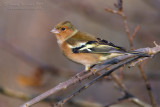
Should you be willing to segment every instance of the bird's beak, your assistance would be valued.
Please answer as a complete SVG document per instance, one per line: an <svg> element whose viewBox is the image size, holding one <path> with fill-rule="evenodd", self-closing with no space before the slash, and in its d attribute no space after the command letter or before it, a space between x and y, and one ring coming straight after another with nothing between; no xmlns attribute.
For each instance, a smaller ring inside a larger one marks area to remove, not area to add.
<svg viewBox="0 0 160 107"><path fill-rule="evenodd" d="M55 28L51 30L51 32L56 34L61 33Z"/></svg>

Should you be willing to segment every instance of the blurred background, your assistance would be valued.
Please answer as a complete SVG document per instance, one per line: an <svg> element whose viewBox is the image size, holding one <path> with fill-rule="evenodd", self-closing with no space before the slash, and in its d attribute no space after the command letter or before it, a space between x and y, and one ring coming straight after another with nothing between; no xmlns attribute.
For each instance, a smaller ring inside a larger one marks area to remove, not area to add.
<svg viewBox="0 0 160 107"><path fill-rule="evenodd" d="M70 21L80 30L108 40L129 50L129 43L124 29L123 22L120 16L106 12L105 7L113 9L116 8L112 5L118 1L114 0L0 0L0 74L0 86L8 88L19 92L23 92L29 95L34 95L39 94L55 86L59 83L68 79L75 74L83 70L83 66L74 63L65 58L61 53L56 41L55 35L49 32L58 22L67 20ZM131 34L137 25L140 25L140 30L138 31L134 40L134 44L135 48L154 47L153 40L160 44L160 0L124 0L124 11L127 16ZM96 102L105 105L116 100L116 99L121 97L120 91L115 88L113 81L103 81L101 82L97 82L79 95L74 98L77 99L81 99L92 102ZM126 67L123 73L123 81L131 93L143 101L150 103L150 101L143 80L136 66L129 69ZM160 60L160 54L158 54L145 64L144 69L147 75L153 89L153 93L156 100L156 103L160 105ZM0 107L17 107L25 102L25 100L18 99L0 94ZM67 90L59 93L53 97L57 96L62 97L68 95L73 92L73 86ZM49 103L40 102L33 107L50 107ZM131 103L126 102L121 104L123 105L133 107L138 107ZM83 82L79 84L84 84Z"/></svg>

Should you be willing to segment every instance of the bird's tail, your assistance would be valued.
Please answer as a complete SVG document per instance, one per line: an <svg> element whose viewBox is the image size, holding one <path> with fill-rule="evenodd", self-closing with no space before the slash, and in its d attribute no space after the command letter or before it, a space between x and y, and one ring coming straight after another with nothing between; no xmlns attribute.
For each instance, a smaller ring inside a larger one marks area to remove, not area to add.
<svg viewBox="0 0 160 107"><path fill-rule="evenodd" d="M128 52L128 54L131 54L144 57L148 57L152 56L146 53L135 51L130 51L132 52Z"/></svg>

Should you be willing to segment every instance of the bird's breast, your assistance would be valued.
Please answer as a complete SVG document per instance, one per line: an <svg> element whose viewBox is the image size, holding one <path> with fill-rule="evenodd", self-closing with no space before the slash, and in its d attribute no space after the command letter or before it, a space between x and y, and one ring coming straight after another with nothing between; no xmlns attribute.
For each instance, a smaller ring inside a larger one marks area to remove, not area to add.
<svg viewBox="0 0 160 107"><path fill-rule="evenodd" d="M70 45L66 43L62 43L60 46L64 55L68 58L73 61L84 65L88 64L93 65L91 64L95 64L99 62L100 55L99 54L85 53L73 53L72 51L72 47L73 49L72 45Z"/></svg>

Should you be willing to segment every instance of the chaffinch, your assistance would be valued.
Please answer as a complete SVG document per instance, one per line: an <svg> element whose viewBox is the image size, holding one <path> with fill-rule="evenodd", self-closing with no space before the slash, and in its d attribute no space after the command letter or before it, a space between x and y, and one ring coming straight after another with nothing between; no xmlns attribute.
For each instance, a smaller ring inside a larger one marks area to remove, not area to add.
<svg viewBox="0 0 160 107"><path fill-rule="evenodd" d="M72 61L82 64L85 66L85 70L88 71L91 67L104 61L105 60L118 56L126 54L140 54L137 52L127 52L124 48L117 46L110 42L96 37L87 33L81 32L77 29L76 28L72 23L68 21L64 21L57 24L51 31L52 33L56 34L57 41L64 55Z"/></svg>

